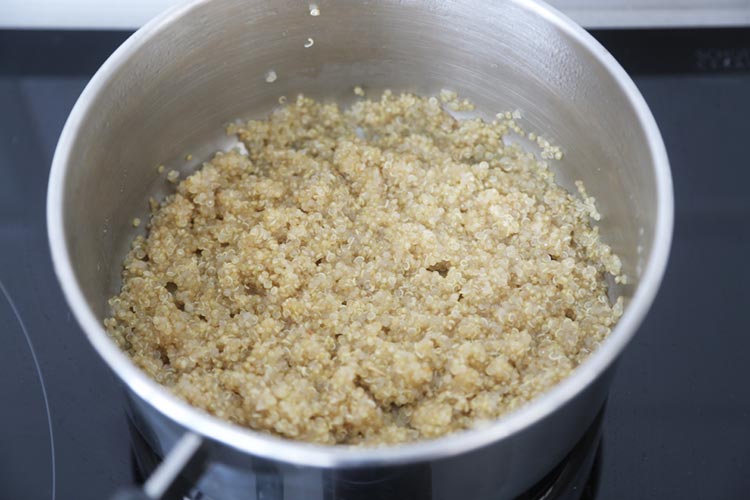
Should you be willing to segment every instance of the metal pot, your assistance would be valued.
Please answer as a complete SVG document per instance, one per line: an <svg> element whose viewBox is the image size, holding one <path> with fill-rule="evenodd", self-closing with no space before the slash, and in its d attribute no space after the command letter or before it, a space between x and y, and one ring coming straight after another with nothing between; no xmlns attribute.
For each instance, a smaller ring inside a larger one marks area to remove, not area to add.
<svg viewBox="0 0 750 500"><path fill-rule="evenodd" d="M395 488L413 498L468 499L511 498L528 488L560 461L588 427L605 400L617 358L641 322L656 293L666 265L673 224L673 198L668 160L657 125L635 85L613 58L586 32L550 7L533 0L478 1L318 0L320 16L312 16L307 4L294 0L199 0L166 12L138 31L113 54L91 80L72 111L59 140L50 175L47 212L50 244L55 269L72 311L92 344L125 385L132 421L155 451L165 454L179 443L171 465L200 456L205 466L199 488L212 498L352 498L393 496ZM631 285L613 287L611 294L629 297L625 313L608 339L572 376L538 399L487 427L419 443L372 449L303 444L263 434L224 422L186 404L138 370L107 336L101 324L108 311L107 299L118 291L120 264L136 231L130 221L147 213L147 198L167 192L158 164L189 172L216 150L231 145L222 128L228 121L262 115L277 105L279 96L305 95L348 102L356 85L363 85L371 96L386 88L432 94L445 87L473 100L485 112L522 109L527 129L543 133L565 148L566 156L557 168L559 180L566 186L580 178L599 203L602 236L621 257ZM146 484L152 497L164 490L164 474ZM267 83L268 71L276 72L276 82Z"/></svg>

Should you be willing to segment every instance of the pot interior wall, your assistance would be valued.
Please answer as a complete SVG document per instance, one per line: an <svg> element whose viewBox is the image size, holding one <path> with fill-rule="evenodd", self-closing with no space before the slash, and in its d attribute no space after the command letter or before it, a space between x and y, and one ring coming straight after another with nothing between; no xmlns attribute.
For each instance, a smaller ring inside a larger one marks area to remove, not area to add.
<svg viewBox="0 0 750 500"><path fill-rule="evenodd" d="M223 133L224 125L239 118L260 117L273 108L282 94L292 100L299 92L320 99L351 103L353 86L362 85L371 97L388 88L432 95L447 87L472 100L487 118L499 111L521 109L526 130L542 133L565 150L565 158L555 166L560 182L570 189L574 180L582 179L602 214L601 233L621 258L635 287L651 246L657 201L652 157L634 111L617 83L586 50L521 2L437 1L319 1L320 16L311 16L307 4L296 1L257 1L225 0L195 4L179 21L148 28L134 41L136 48L121 65L105 68L111 73L104 92L95 94L73 146L65 189L65 232L77 278L92 309L101 319L107 315L107 298L118 290L121 261L136 231L131 224L133 217L147 217L147 198L164 196L173 187L156 168L160 163L183 172L194 170L216 150L230 148L234 142ZM266 83L267 71L276 72L276 82ZM633 294L634 285L615 293Z"/></svg>

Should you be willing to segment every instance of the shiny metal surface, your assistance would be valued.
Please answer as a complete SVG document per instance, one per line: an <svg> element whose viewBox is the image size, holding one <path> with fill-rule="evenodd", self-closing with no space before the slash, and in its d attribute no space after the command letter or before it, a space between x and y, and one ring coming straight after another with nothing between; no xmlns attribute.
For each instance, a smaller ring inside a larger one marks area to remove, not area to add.
<svg viewBox="0 0 750 500"><path fill-rule="evenodd" d="M633 82L597 42L554 10L532 0L478 1L319 1L321 16L311 17L306 4L294 1L199 0L161 15L130 38L99 70L79 99L60 137L52 168L48 194L48 229L55 269L69 303L89 340L128 388L134 422L158 452L171 448L187 429L206 437L211 463L202 483L205 492L223 498L248 498L248 491L273 490L269 498L338 498L364 489L371 492L415 486L423 498L511 498L531 485L563 457L591 422L605 397L616 358L636 330L653 299L665 268L672 231L673 204L669 165L657 126ZM568 379L539 399L490 426L431 441L396 447L357 449L301 444L257 433L223 422L185 404L137 370L105 335L101 323L107 311L106 299L117 290L121 260L134 233L131 218L146 215L147 197L163 195L169 188L154 167L159 164L189 172L214 151L232 144L222 131L225 122L263 114L275 106L279 96L308 95L347 102L355 85L363 85L371 96L386 88L432 93L448 87L473 100L488 115L500 110L521 109L528 130L542 132L564 148L566 156L557 169L564 186L580 178L599 202L602 235L621 257L632 284L616 291L630 298L625 314L608 340ZM264 79L269 69L279 76L272 84ZM312 48L303 47L308 38L315 39Z"/></svg>

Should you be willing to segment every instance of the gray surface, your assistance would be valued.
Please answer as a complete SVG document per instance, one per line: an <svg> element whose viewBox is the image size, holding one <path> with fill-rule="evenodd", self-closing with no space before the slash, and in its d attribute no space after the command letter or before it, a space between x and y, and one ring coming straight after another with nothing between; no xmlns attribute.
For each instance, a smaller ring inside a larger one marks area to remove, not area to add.
<svg viewBox="0 0 750 500"><path fill-rule="evenodd" d="M750 341L748 331L750 264L750 209L747 120L750 115L750 75L705 76L645 77L636 79L661 127L670 156L675 184L676 202L675 240L665 281L649 316L624 356L615 381L605 422L602 498L737 499L750 497Z"/></svg>
<svg viewBox="0 0 750 500"><path fill-rule="evenodd" d="M747 360L750 344L747 327L750 239L750 170L747 166L747 118L750 114L750 75L720 76L642 77L636 79L662 129L671 158L677 198L677 223L672 256L666 279L651 313L621 361L605 419L604 453L600 496L604 499L746 499L750 488L750 374ZM130 481L127 433L118 387L69 316L51 271L43 223L44 199L48 169L57 135L86 77L0 75L0 244L2 249L0 275L21 311L42 365L52 409L57 468L57 499L102 499L117 486ZM1 409L3 440L42 440L45 444L31 444L20 452L44 456L46 441L38 400L31 396L28 416L9 418ZM45 487L49 463L39 463L40 489L25 496L31 500L51 498ZM7 308L0 306L2 335L20 335L5 316ZM22 342L4 343L2 349L17 347L26 373L31 373ZM14 498L6 483L0 481L0 498Z"/></svg>
<svg viewBox="0 0 750 500"><path fill-rule="evenodd" d="M127 431L120 389L109 371L98 358L70 315L53 274L48 250L44 218L44 203L49 166L56 141L65 119L87 78L26 77L0 76L0 171L4 177L0 184L0 247L2 251L0 278L13 298L24 321L38 356L46 384L51 410L56 451L57 499L102 499L115 485L130 481L130 462ZM47 449L49 437L40 420L45 417L37 399L4 401L2 405L28 405L26 412L0 410L3 432L2 460L13 460L11 453L43 455L40 450ZM27 498L31 500L50 498L49 463L40 462L37 469L14 470L13 483L0 482L0 498ZM2 335L19 336L14 318L7 318L8 308L0 305ZM26 374L30 373L28 356L22 343L3 343L2 349L19 348L17 355ZM32 489L20 497L13 484L23 480L14 474L22 472ZM39 388L30 381L29 389L38 395ZM18 383L23 385L26 381L19 376Z"/></svg>
<svg viewBox="0 0 750 500"><path fill-rule="evenodd" d="M51 437L51 421L38 364L33 356L34 352L24 327L4 286L0 282L0 330L4 344L0 350L0 401L6 402L0 411L1 422L11 424L0 430L0 450L4 450L0 457L0 490L6 498L42 497L54 488L54 446ZM35 471L31 475L26 471Z"/></svg>

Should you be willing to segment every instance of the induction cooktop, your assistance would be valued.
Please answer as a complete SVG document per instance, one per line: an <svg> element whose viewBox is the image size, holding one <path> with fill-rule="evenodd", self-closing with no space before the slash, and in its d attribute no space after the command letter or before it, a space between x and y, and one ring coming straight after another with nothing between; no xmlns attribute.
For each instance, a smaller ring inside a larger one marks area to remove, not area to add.
<svg viewBox="0 0 750 500"><path fill-rule="evenodd" d="M593 32L630 72L652 109L662 131L672 163L676 200L676 228L671 260L658 298L639 332L623 356L595 442L587 447L587 465L576 481L576 498L619 499L746 499L750 483L750 373L747 357L750 345L747 322L750 242L750 162L747 151L750 109L750 29L680 30L597 31ZM0 499L106 499L118 488L134 484L144 473L123 407L123 393L114 376L95 354L69 312L52 271L44 219L47 176L57 138L74 101L98 66L130 33L104 31L0 31L0 330L3 339L0 355ZM560 477L552 475L553 480L525 498L564 498L544 495Z"/></svg>

